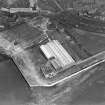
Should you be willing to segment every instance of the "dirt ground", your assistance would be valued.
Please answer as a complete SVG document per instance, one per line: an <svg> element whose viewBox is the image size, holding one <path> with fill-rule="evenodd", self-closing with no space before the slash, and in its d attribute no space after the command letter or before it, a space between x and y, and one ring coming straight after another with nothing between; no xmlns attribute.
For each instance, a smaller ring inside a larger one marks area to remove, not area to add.
<svg viewBox="0 0 105 105"><path fill-rule="evenodd" d="M0 63L0 105L28 105L25 103L31 103L31 91L27 83L16 66L11 60L7 60ZM71 105L105 105L105 80L104 82L105 77L102 77L97 81L81 95L77 98L75 99ZM99 36L91 36L89 39L88 34L85 36L81 37L84 38L79 40L83 40L84 46L86 46L93 54L100 51L100 50L104 50L104 38L99 38ZM67 99L65 96L66 102L66 104L64 100L61 104L58 100L57 105L68 105L69 105L69 99L70 97L68 95ZM98 42L100 42L101 43L96 43ZM30 105L32 104L27 104ZM95 45L96 44L96 47Z"/></svg>

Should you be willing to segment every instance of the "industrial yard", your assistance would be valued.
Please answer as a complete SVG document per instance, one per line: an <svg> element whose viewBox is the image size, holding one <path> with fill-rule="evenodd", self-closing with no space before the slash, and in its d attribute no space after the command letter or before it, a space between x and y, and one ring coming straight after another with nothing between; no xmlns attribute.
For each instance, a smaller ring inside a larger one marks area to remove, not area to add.
<svg viewBox="0 0 105 105"><path fill-rule="evenodd" d="M19 2L16 0L0 0L0 105L105 105L105 42L105 10L104 12L105 4L103 0L99 1L99 0L62 0L24 0Z"/></svg>

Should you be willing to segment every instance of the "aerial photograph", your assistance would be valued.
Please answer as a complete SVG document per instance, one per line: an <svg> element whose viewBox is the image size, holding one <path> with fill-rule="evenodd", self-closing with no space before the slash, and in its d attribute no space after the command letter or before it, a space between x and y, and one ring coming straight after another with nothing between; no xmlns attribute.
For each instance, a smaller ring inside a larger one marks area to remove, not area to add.
<svg viewBox="0 0 105 105"><path fill-rule="evenodd" d="M0 0L0 105L105 105L105 0Z"/></svg>

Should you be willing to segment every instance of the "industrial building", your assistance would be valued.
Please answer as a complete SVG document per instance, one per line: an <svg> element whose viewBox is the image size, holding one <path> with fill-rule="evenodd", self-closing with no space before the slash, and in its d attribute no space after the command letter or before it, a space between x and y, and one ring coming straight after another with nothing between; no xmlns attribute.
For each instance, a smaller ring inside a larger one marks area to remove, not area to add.
<svg viewBox="0 0 105 105"><path fill-rule="evenodd" d="M41 68L44 73L46 77L50 77L47 75L49 74L51 78L53 74L53 76L55 75L63 70L65 70L73 65L75 62L74 60L66 50L60 43L58 40L52 40L50 41L44 45L41 45L40 48L41 50L44 54L48 61L45 65L47 67L41 67Z"/></svg>

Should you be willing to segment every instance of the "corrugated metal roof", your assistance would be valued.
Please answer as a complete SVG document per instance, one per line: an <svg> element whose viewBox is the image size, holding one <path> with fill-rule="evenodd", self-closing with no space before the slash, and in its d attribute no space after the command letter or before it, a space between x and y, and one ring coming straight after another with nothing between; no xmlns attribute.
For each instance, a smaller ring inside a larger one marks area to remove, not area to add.
<svg viewBox="0 0 105 105"><path fill-rule="evenodd" d="M57 64L58 62L61 66L62 67L66 67L64 66L70 65L75 62L71 56L69 54L57 40L53 40L49 42L44 45L41 45L40 47L43 52L48 60L51 58L53 58L54 57L57 61L58 59Z"/></svg>

